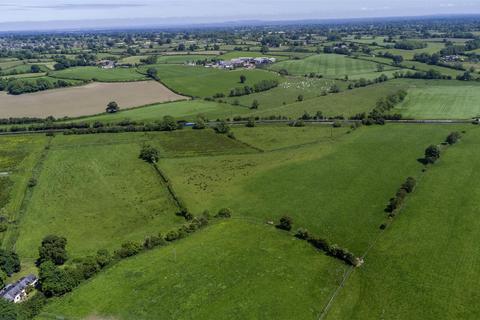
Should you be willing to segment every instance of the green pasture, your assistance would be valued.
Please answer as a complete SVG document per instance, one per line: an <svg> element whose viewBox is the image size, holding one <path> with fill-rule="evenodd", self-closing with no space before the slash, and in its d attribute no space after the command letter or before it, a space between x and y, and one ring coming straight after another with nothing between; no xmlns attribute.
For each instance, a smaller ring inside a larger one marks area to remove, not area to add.
<svg viewBox="0 0 480 320"><path fill-rule="evenodd" d="M373 109L378 99L397 92L401 89L410 87L410 81L401 79L403 80L393 80L378 84L368 86L363 88L359 88L351 90L344 89L339 93L331 93L327 95L309 99L305 99L305 101L292 103L284 105L278 104L273 106L266 103L260 105L258 110L250 114L261 116L281 115L296 118L301 117L306 112L313 116L318 111L322 112L324 116L332 116L342 115L346 117L352 116L358 113L365 112L367 113Z"/></svg>
<svg viewBox="0 0 480 320"><path fill-rule="evenodd" d="M146 80L146 76L140 73L134 68L125 68L103 69L98 67L90 66L92 67L86 66L88 67L77 67L69 68L64 70L51 72L49 75L56 78L69 79L88 81L113 82L120 82L133 81Z"/></svg>
<svg viewBox="0 0 480 320"><path fill-rule="evenodd" d="M167 86L176 92L191 96L206 97L215 95L217 93L221 93L228 95L231 89L248 85L252 86L256 83L262 80L276 79L280 79L279 75L275 73L257 69L251 70L235 70L231 71L204 67L176 65L157 65L153 66L157 69L159 79ZM244 85L240 83L240 75L245 75L247 79ZM139 68L144 71L151 66Z"/></svg>
<svg viewBox="0 0 480 320"><path fill-rule="evenodd" d="M162 120L164 116L169 115L179 120L196 121L198 114L212 120L227 118L232 118L236 115L241 115L249 112L249 110L240 106L233 106L229 104L205 101L196 99L198 100L181 101L166 103L130 109L126 109L114 114L102 114L84 118L80 118L79 121L92 122L92 121L113 122L118 122L124 120L142 121L149 122Z"/></svg>
<svg viewBox="0 0 480 320"><path fill-rule="evenodd" d="M80 287L74 292L47 305L39 319L49 319L53 317L80 318L97 317L131 319L158 319L159 314L168 319L257 319L316 319L329 295L333 290L345 270L344 265L318 252L306 243L270 226L235 220L219 222L169 246L153 250L119 263Z"/></svg>
<svg viewBox="0 0 480 320"><path fill-rule="evenodd" d="M69 136L61 136L55 137L44 162L43 167L21 223L19 237L15 247L24 262L33 261L37 254L37 248L43 237L49 234L61 235L68 238L68 249L73 257L91 254L101 248L114 249L126 240L141 240L148 234L168 229L183 219L175 216L176 209L166 189L152 167L138 158L140 148L145 139L140 135L118 135L124 141L104 140L108 135L91 136L86 139L74 139Z"/></svg>
<svg viewBox="0 0 480 320"><path fill-rule="evenodd" d="M367 256L364 265L355 271L334 303L327 319L477 319L480 308L476 302L480 296L478 289L480 268L478 240L479 241L478 199L480 195L480 189L477 182L479 178L480 136L479 129L470 127L460 142L445 151L440 160L424 174L414 194L407 201L405 208Z"/></svg>
<svg viewBox="0 0 480 320"><path fill-rule="evenodd" d="M423 119L469 119L475 117L480 116L480 86L473 82L466 83L455 81L426 81L422 82L418 82L418 86L414 86L409 89L406 99L391 112L400 113L406 118Z"/></svg>
<svg viewBox="0 0 480 320"><path fill-rule="evenodd" d="M273 70L278 71L285 68L290 74L297 75L304 75L312 72L327 77L342 78L346 75L350 76L371 73L377 71L377 64L372 62L348 57L343 55L333 54L319 54L299 60L293 60L283 61L273 64L270 68ZM387 71L390 67L386 66Z"/></svg>
<svg viewBox="0 0 480 320"><path fill-rule="evenodd" d="M223 207L230 207L239 215L257 218L265 221L278 219L285 214L293 216L295 228L304 227L360 254L378 233L378 226L383 222L384 216L383 210L388 200L407 176L417 173L422 168L417 159L423 155L423 150L430 144L442 140L452 128L432 125L417 126L413 125L388 125L360 129L345 136L343 128L332 129L328 127L317 126L318 131L312 130L299 135L298 144L274 142L288 134L295 138L297 131L303 132L304 128L292 128L285 126L262 127L262 139L247 138L245 142L263 149L281 149L277 151L231 156L161 159L159 165L172 180L175 188L191 210L198 211L207 208L214 212ZM273 146L269 148L268 141L272 141ZM246 135L240 133L238 140Z"/></svg>
<svg viewBox="0 0 480 320"><path fill-rule="evenodd" d="M345 90L349 84L343 81L338 81L330 79L321 79L301 77L284 77L282 83L277 87L267 91L239 97L231 97L226 100L233 105L237 103L242 106L250 107L255 99L259 102L259 110L270 109L297 102L300 95L305 100L316 98L321 96L323 92L328 92L332 86L336 84L343 90Z"/></svg>

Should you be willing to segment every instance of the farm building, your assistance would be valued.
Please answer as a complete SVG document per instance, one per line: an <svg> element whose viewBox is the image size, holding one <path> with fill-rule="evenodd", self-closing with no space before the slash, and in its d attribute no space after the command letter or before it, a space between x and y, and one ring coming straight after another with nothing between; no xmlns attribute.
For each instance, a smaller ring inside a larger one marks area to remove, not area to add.
<svg viewBox="0 0 480 320"><path fill-rule="evenodd" d="M275 58L261 57L256 58L248 57L241 57L237 58L227 61L220 61L216 63L206 65L206 67L212 67L224 69L228 69L243 68L252 69L259 66L270 64L275 62L276 60Z"/></svg>
<svg viewBox="0 0 480 320"><path fill-rule="evenodd" d="M0 297L7 300L11 302L18 303L22 302L27 296L27 289L32 288L37 284L38 280L35 275L30 275L20 279L20 280L12 284L7 285L5 288L0 291Z"/></svg>
<svg viewBox="0 0 480 320"><path fill-rule="evenodd" d="M99 61L98 64L102 69L112 69L116 67L116 65L115 61L109 60L101 60L103 61Z"/></svg>

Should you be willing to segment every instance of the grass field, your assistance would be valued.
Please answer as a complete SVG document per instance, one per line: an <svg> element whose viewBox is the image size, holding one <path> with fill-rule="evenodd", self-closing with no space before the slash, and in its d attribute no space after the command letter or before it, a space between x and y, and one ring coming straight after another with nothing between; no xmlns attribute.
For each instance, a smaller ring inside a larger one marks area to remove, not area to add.
<svg viewBox="0 0 480 320"><path fill-rule="evenodd" d="M96 116L82 118L81 121L89 121L116 122L127 119L138 121L153 121L162 119L166 115L172 116L179 120L196 121L198 115L202 115L212 120L220 119L248 113L250 110L241 107L223 103L212 102L201 100L189 100L187 101L179 101L175 102L158 104L139 108L127 109L114 114L103 114Z"/></svg>
<svg viewBox="0 0 480 320"><path fill-rule="evenodd" d="M321 55L316 55L300 60L293 60L283 61L275 64L270 67L272 69L278 71L285 68L290 74L297 75L304 75L313 72L327 77L342 78L346 75L351 76L371 73L377 71L377 64L375 63L363 60L350 58L343 55L331 54L319 54ZM389 66L385 69L388 70Z"/></svg>
<svg viewBox="0 0 480 320"><path fill-rule="evenodd" d="M358 253L365 249L370 240L378 234L378 227L383 221L383 210L388 200L405 177L418 171L421 165L416 161L423 153L424 148L433 142L440 141L449 133L451 127L425 126L391 126L364 128L349 135L341 135L342 127L333 133L334 139L325 139L331 132L331 128L319 126L306 133L300 128L278 127L267 127L261 131L262 135L258 144L251 138L245 141L255 146L266 149L269 140L274 140L272 149L281 148L281 150L247 155L167 159L160 159L160 165L172 180L177 191L191 209L197 211L207 208L213 211L226 206L232 208L236 214L268 220L275 220L285 214L292 216L295 222L295 228L303 226ZM298 142L300 146L275 142L276 137L280 138L289 133L293 138L298 130L302 132ZM319 143L307 144L317 139Z"/></svg>
<svg viewBox="0 0 480 320"><path fill-rule="evenodd" d="M275 108L288 104L297 102L300 95L306 100L320 97L323 92L328 92L333 85L338 85L342 90L346 89L348 84L343 81L337 81L330 79L315 79L300 77L284 77L282 83L277 87L267 91L239 97L231 97L226 100L233 104L236 100L242 106L250 107L255 99L258 101L260 110Z"/></svg>
<svg viewBox="0 0 480 320"><path fill-rule="evenodd" d="M77 67L69 68L64 70L51 72L50 76L58 78L67 79L72 79L88 81L111 82L122 82L133 81L146 80L146 76L142 74L137 72L137 69L133 68L124 68L104 69L97 67Z"/></svg>
<svg viewBox="0 0 480 320"><path fill-rule="evenodd" d="M158 319L159 314L168 319L317 319L321 307L343 273L346 266L317 252L307 244L268 226L238 221L229 221L216 224L173 245L155 250L117 264L64 298L55 301L44 309L45 319L55 316L74 318L100 317L126 319Z"/></svg>
<svg viewBox="0 0 480 320"><path fill-rule="evenodd" d="M305 100L306 101L292 103L284 105L279 103L270 106L269 102L260 105L259 109L254 114L259 116L282 115L294 118L302 116L305 111L313 115L318 111L322 111L324 116L333 116L342 115L346 117L354 115L358 113L371 111L379 99L391 94L395 93L400 89L408 88L412 83L407 80L392 80L387 82L362 88L351 90L343 90L342 92ZM275 101L273 96L271 101Z"/></svg>
<svg viewBox="0 0 480 320"><path fill-rule="evenodd" d="M425 173L414 195L408 201L404 210L396 221L368 255L364 266L355 271L333 306L328 319L471 319L476 319L480 311L479 305L475 302L479 297L478 286L480 281L476 275L480 272L479 249L476 243L480 242L478 230L480 226L477 218L480 189L476 182L479 178L480 166L477 160L480 155L480 133L477 129L470 129L460 143L448 149L440 161Z"/></svg>
<svg viewBox="0 0 480 320"><path fill-rule="evenodd" d="M40 117L44 118L51 115L58 118L66 116L72 117L96 114L105 112L105 108L110 101L116 101L122 109L140 106L155 103L185 99L187 98L174 93L158 82L152 81L143 81L141 82L115 83L92 83L82 86L64 88L44 91L28 94L24 94L17 96L9 95L5 92L0 92L0 117Z"/></svg>
<svg viewBox="0 0 480 320"><path fill-rule="evenodd" d="M176 209L166 189L161 183L153 168L137 158L143 138L139 135L119 135L126 140L112 143L112 139L104 142L75 140L74 144L68 142L71 137L57 136L53 141L24 217L22 221L20 234L15 247L24 261L33 261L37 253L37 248L42 238L49 234L65 235L69 240L68 249L73 257L91 254L100 248L115 249L125 240L142 240L144 236L168 229L183 219L175 216ZM103 139L107 136L99 135L96 139Z"/></svg>
<svg viewBox="0 0 480 320"><path fill-rule="evenodd" d="M441 49L445 48L445 44L441 42L427 42L427 47L422 49L409 50L395 49L381 49L377 51L380 52L386 52L390 53L394 55L398 55L402 56L405 60L413 60L414 55L420 53L427 53L431 54L439 52Z"/></svg>
<svg viewBox="0 0 480 320"><path fill-rule="evenodd" d="M419 82L418 86L410 88L407 96L404 102L392 110L392 112L400 112L405 118L426 119L469 119L480 115L480 86L471 82L467 83L446 81L431 81L429 82Z"/></svg>
<svg viewBox="0 0 480 320"><path fill-rule="evenodd" d="M192 96L205 97L212 96L217 93L221 93L228 95L231 89L248 85L252 86L256 83L262 80L275 79L280 79L279 75L275 73L262 70L239 70L229 71L211 68L197 67L178 65L157 65L153 66L158 70L158 76L163 83L173 90L182 94ZM246 75L247 80L244 85L240 83L240 75ZM147 67L142 67L144 71Z"/></svg>

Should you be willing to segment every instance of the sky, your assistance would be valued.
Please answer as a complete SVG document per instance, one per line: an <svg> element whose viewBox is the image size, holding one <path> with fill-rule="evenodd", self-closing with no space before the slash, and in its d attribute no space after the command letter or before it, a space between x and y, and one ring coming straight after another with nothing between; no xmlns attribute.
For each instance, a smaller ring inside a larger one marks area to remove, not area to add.
<svg viewBox="0 0 480 320"><path fill-rule="evenodd" d="M241 20L283 20L349 18L407 16L442 14L480 13L480 0L65 0L0 0L0 23L25 21L86 20L121 19L138 19L145 18L162 20L176 18L183 18L185 22L191 21L211 22Z"/></svg>

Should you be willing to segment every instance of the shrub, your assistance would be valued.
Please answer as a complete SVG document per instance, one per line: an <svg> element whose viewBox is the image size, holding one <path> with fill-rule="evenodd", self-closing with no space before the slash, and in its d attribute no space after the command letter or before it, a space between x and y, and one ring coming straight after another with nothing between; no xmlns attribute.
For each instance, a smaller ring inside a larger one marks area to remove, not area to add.
<svg viewBox="0 0 480 320"><path fill-rule="evenodd" d="M5 273L9 276L10 276L14 273L19 272L21 268L19 256L14 252L9 250L3 249L0 248L0 271L6 272Z"/></svg>
<svg viewBox="0 0 480 320"><path fill-rule="evenodd" d="M67 239L63 237L61 237L54 235L48 235L43 239L40 247L39 248L39 258L37 262L39 264L44 263L42 262L50 261L57 265L63 265L68 258L66 249Z"/></svg>
<svg viewBox="0 0 480 320"><path fill-rule="evenodd" d="M295 234L295 237L299 239L306 240L308 240L310 237L308 230L304 229L301 228L300 230L299 228Z"/></svg>
<svg viewBox="0 0 480 320"><path fill-rule="evenodd" d="M453 145L453 144L457 143L461 136L462 135L458 132L452 132L447 136L446 141L449 145Z"/></svg>
<svg viewBox="0 0 480 320"><path fill-rule="evenodd" d="M96 258L97 264L102 268L103 268L109 264L112 260L112 258L109 251L105 249L101 249L97 251Z"/></svg>
<svg viewBox="0 0 480 320"><path fill-rule="evenodd" d="M150 236L145 239L143 246L146 249L151 249L156 247L165 245L166 244L166 240L160 235L156 236Z"/></svg>
<svg viewBox="0 0 480 320"><path fill-rule="evenodd" d="M279 229L280 229L284 230L289 231L292 229L293 220L291 217L287 216L282 216L280 220L278 225L275 226Z"/></svg>
<svg viewBox="0 0 480 320"><path fill-rule="evenodd" d="M425 151L425 162L433 164L434 163L440 158L440 148L436 145L430 145Z"/></svg>
<svg viewBox="0 0 480 320"><path fill-rule="evenodd" d="M120 249L116 251L115 252L115 256L119 258L125 258L136 255L137 254L142 250L142 246L132 241L129 241L122 244Z"/></svg>
<svg viewBox="0 0 480 320"><path fill-rule="evenodd" d="M343 127L342 126L342 122L341 122L337 120L338 121L334 121L332 126L335 128Z"/></svg>
<svg viewBox="0 0 480 320"><path fill-rule="evenodd" d="M408 177L406 181L402 184L402 189L406 190L407 193L409 193L413 192L414 189L416 184L416 179L412 177Z"/></svg>
<svg viewBox="0 0 480 320"><path fill-rule="evenodd" d="M230 131L230 127L229 126L225 120L223 120L218 123L217 124L214 128L215 132L221 134L226 134Z"/></svg>
<svg viewBox="0 0 480 320"><path fill-rule="evenodd" d="M150 145L146 144L145 143L142 147L141 152L140 150L139 158L145 161L150 163L154 163L158 161L159 159L159 154L157 150L158 149L156 149Z"/></svg>
<svg viewBox="0 0 480 320"><path fill-rule="evenodd" d="M165 239L165 240L170 242L179 239L179 235L177 231L173 230L171 231L170 231L166 234Z"/></svg>
<svg viewBox="0 0 480 320"><path fill-rule="evenodd" d="M232 210L228 208L224 208L220 209L215 217L220 218L230 218L232 215Z"/></svg>
<svg viewBox="0 0 480 320"><path fill-rule="evenodd" d="M251 117L247 120L246 127L254 127L256 126L255 119L252 117Z"/></svg>

